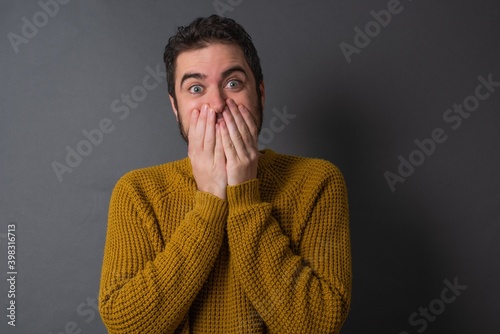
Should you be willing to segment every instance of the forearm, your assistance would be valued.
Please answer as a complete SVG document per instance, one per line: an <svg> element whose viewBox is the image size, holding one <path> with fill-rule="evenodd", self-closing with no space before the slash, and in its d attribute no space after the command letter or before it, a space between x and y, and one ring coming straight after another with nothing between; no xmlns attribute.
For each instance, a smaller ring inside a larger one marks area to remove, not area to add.
<svg viewBox="0 0 500 334"><path fill-rule="evenodd" d="M230 205L230 212L228 220L228 235L231 252L236 260L236 273L249 299L271 330L282 333L335 333L339 330L347 315L350 299L350 251L348 241L343 249L334 250L320 243L334 243L335 236L327 230L324 231L326 235L320 235L320 230L306 232L302 239L306 243L316 238L316 244L305 245L304 251L292 251L289 238L283 233L278 222L271 215L271 205L260 201L257 180L228 190L228 198ZM309 222L319 228L318 221Z"/></svg>
<svg viewBox="0 0 500 334"><path fill-rule="evenodd" d="M227 211L227 203L206 193L197 192L194 209L189 212L161 251L156 253L152 241L155 233L151 233L151 222L127 222L110 219L103 267L99 305L102 318L110 333L173 333L186 315L192 302L203 285L217 256L222 242ZM119 217L118 213L110 216Z"/></svg>

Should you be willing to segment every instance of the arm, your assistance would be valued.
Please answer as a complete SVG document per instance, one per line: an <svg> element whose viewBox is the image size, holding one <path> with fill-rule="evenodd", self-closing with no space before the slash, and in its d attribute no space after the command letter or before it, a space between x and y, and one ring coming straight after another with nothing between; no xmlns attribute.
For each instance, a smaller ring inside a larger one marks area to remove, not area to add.
<svg viewBox="0 0 500 334"><path fill-rule="evenodd" d="M110 205L109 217L100 290L99 307L102 318L110 333L173 333L185 317L191 304L205 281L217 256L222 242L227 211L227 203L211 194L200 192L196 192L194 208L188 213L164 247L156 219L150 209L130 182L123 178L114 189Z"/></svg>
<svg viewBox="0 0 500 334"><path fill-rule="evenodd" d="M235 260L236 273L248 297L271 331L279 333L338 333L346 318L350 303L351 277L351 264L348 219L347 194L342 176L336 168L331 167L327 176L311 190L303 189L304 193L303 199L309 202L301 207L303 220L294 223L304 225L300 245L296 251L292 251L289 238L283 234L279 223L271 214L272 206L268 203L261 202L259 192L259 183L257 179L232 187L228 187L227 193L229 205L229 212L227 229L230 248Z"/></svg>
<svg viewBox="0 0 500 334"><path fill-rule="evenodd" d="M123 181L117 185L111 201L100 294L100 309L101 315L110 333L172 333L184 319L193 301L206 280L218 254L223 238L228 209L225 199L227 179L225 168L225 159L220 134L215 125L216 119L215 112L205 104L200 111L195 109L191 113L188 135L189 139L188 149L193 175L198 189L193 210L187 214L163 249L163 244L157 222L147 202L133 186Z"/></svg>
<svg viewBox="0 0 500 334"><path fill-rule="evenodd" d="M226 193L229 205L227 229L230 252L235 260L235 272L247 296L273 333L337 333L345 320L350 304L351 268L347 197L344 181L340 171L330 164L320 165L322 173L314 180L312 171L318 166L312 166L307 172L308 186L293 190L301 195L300 214L293 228L300 231L300 245L296 251L292 251L288 237L282 233L279 222L271 215L272 205L260 201L259 182L256 178L258 154L257 143L258 130L248 109L242 105L236 106L235 101L227 100L227 110L223 113L224 120L221 124L221 135L225 154L228 185Z"/></svg>

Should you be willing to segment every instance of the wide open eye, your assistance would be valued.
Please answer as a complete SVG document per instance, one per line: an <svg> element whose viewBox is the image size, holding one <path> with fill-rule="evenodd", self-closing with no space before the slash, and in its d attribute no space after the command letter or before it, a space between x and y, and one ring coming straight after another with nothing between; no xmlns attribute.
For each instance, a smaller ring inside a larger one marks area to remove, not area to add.
<svg viewBox="0 0 500 334"><path fill-rule="evenodd" d="M226 88L235 89L239 89L241 86L241 81L233 79L233 80L228 81L226 85Z"/></svg>
<svg viewBox="0 0 500 334"><path fill-rule="evenodd" d="M189 88L189 92L193 94L198 94L202 92L203 90L202 86L198 85L194 85Z"/></svg>

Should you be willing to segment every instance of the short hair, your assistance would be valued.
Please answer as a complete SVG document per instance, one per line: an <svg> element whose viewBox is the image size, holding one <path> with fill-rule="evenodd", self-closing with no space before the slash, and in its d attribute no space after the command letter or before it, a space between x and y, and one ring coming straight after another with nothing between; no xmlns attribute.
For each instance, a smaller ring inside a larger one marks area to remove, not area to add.
<svg viewBox="0 0 500 334"><path fill-rule="evenodd" d="M243 27L232 19L216 15L212 15L208 17L201 17L196 19L187 26L179 26L176 34L170 37L165 48L163 59L166 66L166 73L168 89L168 93L173 97L176 104L175 87L175 76L176 62L178 55L182 52L201 49L211 44L218 43L230 44L233 43L241 47L247 62L252 72L256 82L257 95L260 101L261 93L259 87L263 80L263 76L259 57L250 36Z"/></svg>

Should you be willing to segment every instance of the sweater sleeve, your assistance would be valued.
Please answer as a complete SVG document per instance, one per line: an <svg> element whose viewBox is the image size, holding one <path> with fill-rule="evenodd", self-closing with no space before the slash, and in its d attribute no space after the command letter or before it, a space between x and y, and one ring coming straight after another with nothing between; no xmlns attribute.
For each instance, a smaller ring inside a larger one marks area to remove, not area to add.
<svg viewBox="0 0 500 334"><path fill-rule="evenodd" d="M343 177L336 167L330 164L328 175L311 190L303 189L308 204L301 203L303 212L303 226L299 250L292 251L289 238L282 232L279 222L273 217L271 204L260 201L259 181L255 179L228 189L229 214L227 227L230 249L235 258L237 275L249 299L270 330L276 333L338 333L347 316L350 305L351 287L351 262L347 194Z"/></svg>
<svg viewBox="0 0 500 334"><path fill-rule="evenodd" d="M132 182L121 179L113 191L110 205L99 298L99 308L101 316L110 334L119 333L173 333L186 317L190 306L207 278L221 246L228 212L227 202L207 193L196 192L193 210L188 213L164 246L161 238L157 221L140 190L135 188Z"/></svg>

